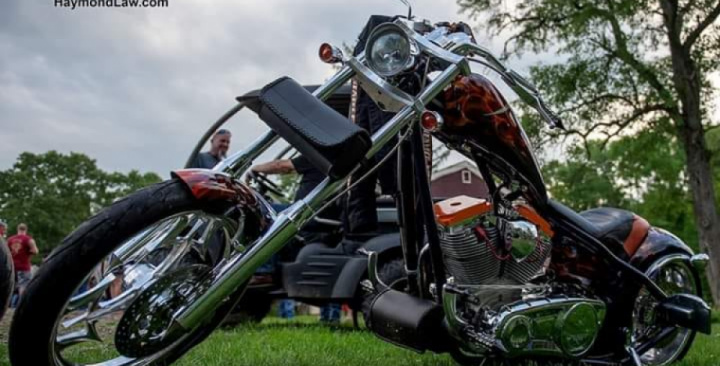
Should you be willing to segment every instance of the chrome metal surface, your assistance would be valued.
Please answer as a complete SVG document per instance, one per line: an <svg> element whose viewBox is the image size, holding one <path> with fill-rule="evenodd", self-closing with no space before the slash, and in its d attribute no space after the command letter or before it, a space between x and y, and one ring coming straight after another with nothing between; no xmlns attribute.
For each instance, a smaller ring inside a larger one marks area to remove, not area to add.
<svg viewBox="0 0 720 366"><path fill-rule="evenodd" d="M172 273L183 274L187 268L199 265L212 270L212 265L202 261L208 256L201 252L209 249L202 244L212 240L218 240L218 245L229 242L230 237L241 237L236 233L242 226L227 218L196 211L191 211L172 216L153 224L131 236L113 252L99 262L83 281L71 298L67 299L66 304L56 322L50 343L51 355L57 365L80 365L111 366L148 364L159 358L189 334L185 333L160 341L172 319L171 315L158 310L167 305L164 301L171 298L177 292L157 290L154 297L147 291L162 278L171 285L188 286L188 281L172 281ZM147 343L160 342L162 346L142 352L142 343L135 343L136 356L122 355L119 346L128 340L117 334L119 328L139 330L135 334L146 337ZM146 298L154 309L132 310L141 307L141 298ZM230 248L224 253L227 258L235 254ZM204 289L194 288L193 295L200 295ZM147 333L141 331L143 324L150 326Z"/></svg>
<svg viewBox="0 0 720 366"><path fill-rule="evenodd" d="M379 276L378 271L378 256L377 252L366 252L368 257L368 277L372 284L374 289L378 293L385 290L389 288L388 284L383 283Z"/></svg>
<svg viewBox="0 0 720 366"><path fill-rule="evenodd" d="M527 221L504 221L504 235L505 239L510 245L510 250L513 260L520 263L534 253L537 247L538 235L537 227L533 224Z"/></svg>
<svg viewBox="0 0 720 366"><path fill-rule="evenodd" d="M577 357L582 355L590 349L596 338L605 317L605 305L602 301L580 298L546 298L506 305L498 315L494 333L499 336L510 356L548 354ZM518 337L517 330L507 328L515 323L518 317L532 321L521 323L529 326L527 335L530 339L522 349L512 346L513 338Z"/></svg>
<svg viewBox="0 0 720 366"><path fill-rule="evenodd" d="M406 32L395 23L383 23L374 28L368 37L365 48L365 54L368 67L374 72L383 77L391 77L409 69L417 62L415 57L418 53L417 47ZM399 37L392 44L401 48L385 49L387 51L385 55L374 55L376 44L387 45L387 42L381 42L382 37L392 37L394 36ZM400 60L399 64L388 70L381 70L388 64L382 65L387 61L387 57L405 53L405 58Z"/></svg>
<svg viewBox="0 0 720 366"><path fill-rule="evenodd" d="M562 127L562 122L553 111L548 108L537 88L529 81L507 67L486 48L476 44L469 42L455 45L451 48L453 52L464 55L470 56L474 55L484 58L480 60L470 58L469 60L482 64L500 75L505 82L520 98L526 104L534 108L549 125L553 128L558 127Z"/></svg>
<svg viewBox="0 0 720 366"><path fill-rule="evenodd" d="M669 295L683 293L697 295L698 291L692 264L692 257L682 254L672 254L659 259L649 267L646 273L655 282ZM666 330L656 325L655 312L657 301L643 287L636 298L633 313L633 332L632 337L633 341L630 347L634 348L640 346L645 341ZM664 366L671 364L677 359L692 337L693 332L683 328L676 328L674 332L663 342L655 347L648 350L639 355L642 365Z"/></svg>
<svg viewBox="0 0 720 366"><path fill-rule="evenodd" d="M708 263L710 258L707 254L701 253L702 254L698 254L691 256L690 261L693 266L698 273L703 273Z"/></svg>
<svg viewBox="0 0 720 366"><path fill-rule="evenodd" d="M380 109L390 112L396 112L404 107L413 105L413 99L412 97L374 73L361 62L356 59L350 59L347 64L358 73L356 78L360 86L376 103Z"/></svg>
<svg viewBox="0 0 720 366"><path fill-rule="evenodd" d="M486 228L487 239L482 243L473 229L479 224L476 220L466 225L450 229L440 228L440 242L444 260L448 273L454 277L457 284L463 285L470 284L475 285L496 282L500 274L501 260L496 257L494 250L498 245L499 237L495 228Z"/></svg>

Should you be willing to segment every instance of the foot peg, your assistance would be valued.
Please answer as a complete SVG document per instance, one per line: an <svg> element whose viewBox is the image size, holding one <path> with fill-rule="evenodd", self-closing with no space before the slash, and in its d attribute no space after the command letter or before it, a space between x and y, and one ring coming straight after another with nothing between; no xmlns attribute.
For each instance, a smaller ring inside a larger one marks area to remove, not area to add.
<svg viewBox="0 0 720 366"><path fill-rule="evenodd" d="M374 290L379 293L385 291L390 287L385 284L382 281L379 277L378 270L378 255L376 252L368 251L364 249L360 249L358 252L362 254L367 255L368 259L368 277L372 285Z"/></svg>

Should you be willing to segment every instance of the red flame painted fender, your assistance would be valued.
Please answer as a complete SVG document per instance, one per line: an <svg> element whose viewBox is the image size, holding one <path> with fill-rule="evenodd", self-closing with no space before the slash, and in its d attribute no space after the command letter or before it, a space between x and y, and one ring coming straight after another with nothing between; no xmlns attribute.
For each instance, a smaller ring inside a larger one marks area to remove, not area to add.
<svg viewBox="0 0 720 366"><path fill-rule="evenodd" d="M252 189L246 185L234 179L228 174L207 169L184 169L171 172L172 177L182 181L186 184L197 200L224 200L234 202L245 206L254 207L258 207L258 197Z"/></svg>

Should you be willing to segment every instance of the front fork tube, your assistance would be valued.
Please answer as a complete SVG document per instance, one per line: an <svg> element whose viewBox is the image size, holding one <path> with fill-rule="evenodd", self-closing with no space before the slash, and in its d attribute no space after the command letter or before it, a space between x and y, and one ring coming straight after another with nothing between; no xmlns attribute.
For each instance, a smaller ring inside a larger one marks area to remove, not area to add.
<svg viewBox="0 0 720 366"><path fill-rule="evenodd" d="M419 295L420 291L423 287L419 282L418 269L418 262L419 244L422 238L418 223L416 214L417 208L417 196L415 187L414 168L411 141L403 141L398 151L397 176L397 184L398 194L396 204L398 208L398 222L400 227L401 241L406 274L408 281L408 290L410 294Z"/></svg>
<svg viewBox="0 0 720 366"><path fill-rule="evenodd" d="M424 223L429 249L432 268L436 291L436 295L438 302L442 301L442 290L446 280L445 269L439 239L438 229L434 212L426 161L423 147L422 132L418 125L411 133L411 143L414 164L415 178L419 195L419 203L418 208Z"/></svg>

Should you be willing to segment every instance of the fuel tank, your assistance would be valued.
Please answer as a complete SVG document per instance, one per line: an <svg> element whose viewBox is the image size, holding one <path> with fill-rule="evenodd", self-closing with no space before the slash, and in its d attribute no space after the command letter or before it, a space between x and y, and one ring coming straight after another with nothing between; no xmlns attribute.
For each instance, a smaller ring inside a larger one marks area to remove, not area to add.
<svg viewBox="0 0 720 366"><path fill-rule="evenodd" d="M455 141L467 141L475 153L484 158L492 169L516 179L527 185L528 191L535 203L545 203L547 196L543 179L537 162L532 152L529 140L509 104L489 79L479 74L472 74L468 76L459 76L443 94L443 113L444 123L440 132Z"/></svg>

